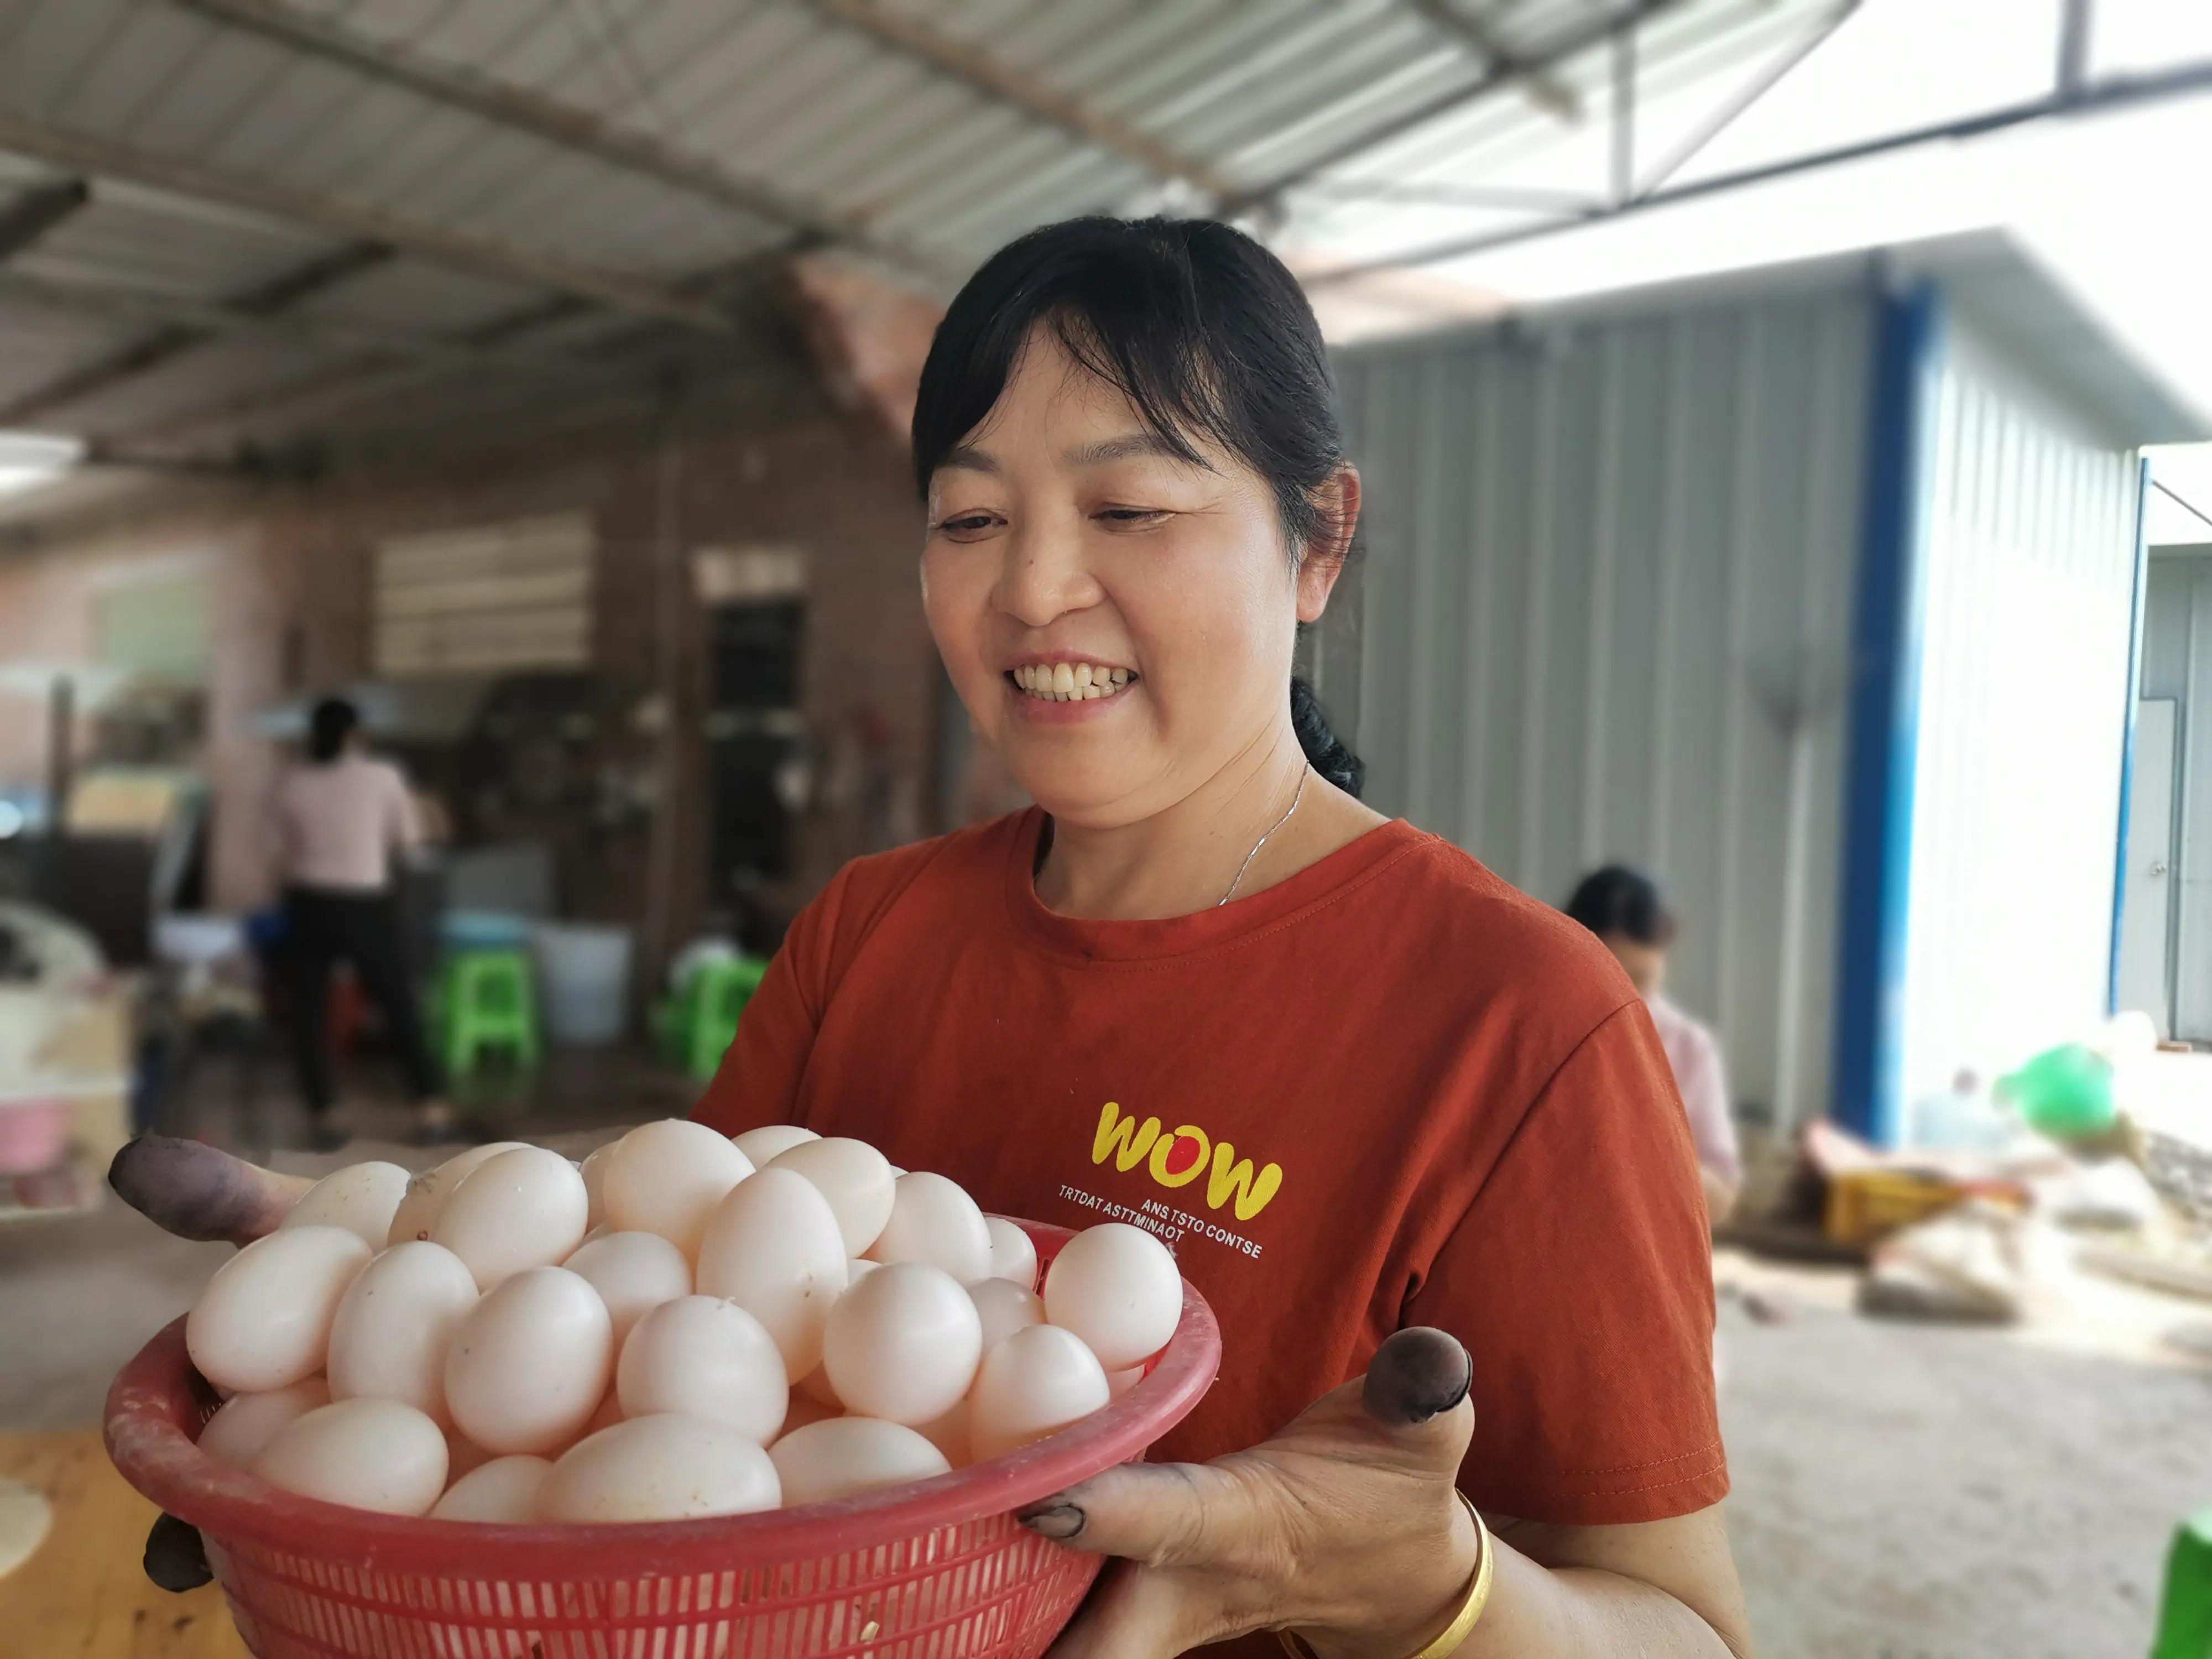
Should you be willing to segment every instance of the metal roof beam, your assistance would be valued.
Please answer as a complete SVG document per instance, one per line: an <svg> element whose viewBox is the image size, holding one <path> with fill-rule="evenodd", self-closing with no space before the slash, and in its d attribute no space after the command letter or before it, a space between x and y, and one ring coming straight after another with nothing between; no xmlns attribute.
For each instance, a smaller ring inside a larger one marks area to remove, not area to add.
<svg viewBox="0 0 2212 1659"><path fill-rule="evenodd" d="M90 363L66 372L0 408L0 427L17 425L155 370L235 327L250 327L391 258L391 251L379 243L356 244L309 261L246 293L228 307L191 307L198 315L181 315L182 307L158 302L135 319L112 310L108 313L114 320L143 322L153 326L154 332ZM0 272L0 295L51 291L52 285Z"/></svg>
<svg viewBox="0 0 2212 1659"><path fill-rule="evenodd" d="M73 313L127 325L188 331L196 345L217 337L234 337L461 366L496 367L537 374L584 377L591 373L586 366L461 337L428 335L321 317L298 316L252 307L246 300L228 305L196 302L164 293L118 286L66 282L17 272L0 272L0 302L15 302Z"/></svg>
<svg viewBox="0 0 2212 1659"><path fill-rule="evenodd" d="M1237 198L1242 187L1206 163L1179 153L1120 118L1109 115L906 15L891 11L874 0L805 0L813 9L1041 121L1056 126L1092 145L1122 156L1161 179L1182 179L1218 202Z"/></svg>
<svg viewBox="0 0 2212 1659"><path fill-rule="evenodd" d="M1547 68L1526 66L1519 54L1505 44L1492 24L1480 15L1461 10L1451 0L1411 0L1415 9L1441 28L1457 36L1475 49L1488 70L1519 73L1519 84L1531 103L1570 124L1579 122L1583 114L1582 99L1574 88Z"/></svg>
<svg viewBox="0 0 2212 1659"><path fill-rule="evenodd" d="M729 332L729 321L717 308L686 298L652 279L586 264L489 236L286 184L223 172L81 131L61 128L9 111L0 111L0 149L76 172L123 179L155 190L217 203L302 225L347 241L385 243L398 252L480 272L511 283L570 295L617 309L668 319L705 332Z"/></svg>
<svg viewBox="0 0 2212 1659"><path fill-rule="evenodd" d="M785 227L805 239L837 243L938 276L954 275L943 260L872 229L863 218L814 204L763 180L740 177L649 137L623 128L588 110L428 56L402 44L373 40L283 0L175 0L176 3L217 21L258 33L288 47L319 57L498 125L520 131L641 176Z"/></svg>
<svg viewBox="0 0 2212 1659"><path fill-rule="evenodd" d="M75 179L35 188L0 212L0 263L30 246L54 228L88 205L92 198L90 186L83 179Z"/></svg>
<svg viewBox="0 0 2212 1659"><path fill-rule="evenodd" d="M1308 275L1302 279L1307 287L1334 285L1376 271L1405 270L1472 255L1683 203L1937 143L1966 141L2039 120L2063 118L2212 94L2212 60L2203 58L2142 74L2112 76L2089 82L2069 95L2055 93L1963 117L1907 129L1706 177L1533 224L1439 242Z"/></svg>
<svg viewBox="0 0 2212 1659"><path fill-rule="evenodd" d="M1230 211L1241 210L1261 204L1323 171L1449 112L1521 82L1531 75L1548 71L1608 40L1625 29L1636 28L1664 12L1685 3L1685 0L1629 0L1563 32L1506 65L1495 64L1474 82L1398 112L1379 125L1336 144L1267 180L1241 191L1224 204Z"/></svg>

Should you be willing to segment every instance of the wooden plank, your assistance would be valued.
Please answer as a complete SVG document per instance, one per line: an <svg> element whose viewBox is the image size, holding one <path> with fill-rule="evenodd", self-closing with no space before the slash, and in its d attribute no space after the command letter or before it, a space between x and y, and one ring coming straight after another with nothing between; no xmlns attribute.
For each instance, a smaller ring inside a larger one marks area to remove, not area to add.
<svg viewBox="0 0 2212 1659"><path fill-rule="evenodd" d="M157 1510L125 1483L106 1456L96 1429L61 1433L0 1436L0 1478L15 1480L46 1493L55 1506L54 1527L43 1547L17 1571L0 1580L0 1655L16 1659L250 1659L216 1585L173 1595L146 1581L140 1565L143 1540Z"/></svg>

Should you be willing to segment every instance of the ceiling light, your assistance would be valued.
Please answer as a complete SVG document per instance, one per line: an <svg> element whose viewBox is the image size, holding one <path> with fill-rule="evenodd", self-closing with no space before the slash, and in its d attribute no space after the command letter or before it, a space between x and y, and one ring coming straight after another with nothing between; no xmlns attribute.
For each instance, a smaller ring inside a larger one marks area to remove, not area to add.
<svg viewBox="0 0 2212 1659"><path fill-rule="evenodd" d="M0 496L30 489L55 479L81 463L87 450L83 439L56 434L0 430Z"/></svg>

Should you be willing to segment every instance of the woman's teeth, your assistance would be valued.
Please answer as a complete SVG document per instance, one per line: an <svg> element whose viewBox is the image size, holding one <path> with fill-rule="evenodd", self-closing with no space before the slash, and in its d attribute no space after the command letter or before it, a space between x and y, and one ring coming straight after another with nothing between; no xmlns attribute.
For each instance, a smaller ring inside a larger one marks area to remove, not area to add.
<svg viewBox="0 0 2212 1659"><path fill-rule="evenodd" d="M1017 688L1032 696L1052 701L1092 700L1109 696L1135 678L1132 671L1079 663L1029 664L1011 672Z"/></svg>

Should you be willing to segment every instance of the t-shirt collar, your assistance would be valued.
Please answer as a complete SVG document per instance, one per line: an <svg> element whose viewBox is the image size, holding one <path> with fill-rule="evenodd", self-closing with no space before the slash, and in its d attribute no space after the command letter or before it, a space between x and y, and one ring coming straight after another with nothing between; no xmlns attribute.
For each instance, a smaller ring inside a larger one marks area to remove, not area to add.
<svg viewBox="0 0 2212 1659"><path fill-rule="evenodd" d="M1431 839L1401 819L1380 825L1284 880L1243 898L1186 915L1141 921L1066 917L1048 908L1036 894L1033 876L1037 843L1047 818L1041 808L1032 807L1023 813L1009 846L1006 867L1006 914L1017 933L1054 954L1092 961L1133 962L1188 955L1233 943L1342 898L1389 864Z"/></svg>

